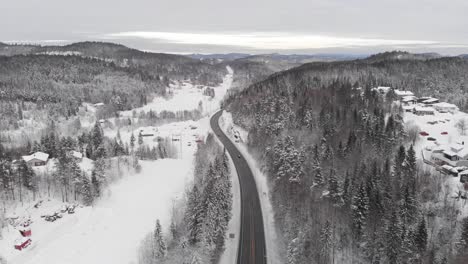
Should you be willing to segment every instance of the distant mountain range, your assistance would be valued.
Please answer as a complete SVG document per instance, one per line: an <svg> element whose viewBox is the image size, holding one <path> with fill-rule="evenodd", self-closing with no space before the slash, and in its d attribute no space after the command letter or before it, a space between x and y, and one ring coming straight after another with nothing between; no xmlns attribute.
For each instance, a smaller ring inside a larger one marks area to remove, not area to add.
<svg viewBox="0 0 468 264"><path fill-rule="evenodd" d="M267 54L259 54L257 55L241 53L228 53L226 54L192 54L187 56L198 59L203 60L218 60L218 62L223 61L231 61L241 59L252 61L264 62L273 61L280 61L292 63L304 63L316 61L327 61L350 60L368 57L368 55L337 54L329 53L331 54L288 54L281 54L277 53Z"/></svg>

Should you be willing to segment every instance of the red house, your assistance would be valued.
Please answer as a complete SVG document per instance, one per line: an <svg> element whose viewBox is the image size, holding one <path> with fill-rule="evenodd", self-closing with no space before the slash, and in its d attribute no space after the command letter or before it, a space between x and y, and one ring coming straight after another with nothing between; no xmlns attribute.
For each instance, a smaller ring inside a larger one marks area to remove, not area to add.
<svg viewBox="0 0 468 264"><path fill-rule="evenodd" d="M26 237L24 237L17 239L15 242L14 248L21 251L22 250L27 247L32 243L32 240L30 238Z"/></svg>
<svg viewBox="0 0 468 264"><path fill-rule="evenodd" d="M29 227L24 227L22 226L18 229L20 233L23 237L30 237L32 234L31 228Z"/></svg>

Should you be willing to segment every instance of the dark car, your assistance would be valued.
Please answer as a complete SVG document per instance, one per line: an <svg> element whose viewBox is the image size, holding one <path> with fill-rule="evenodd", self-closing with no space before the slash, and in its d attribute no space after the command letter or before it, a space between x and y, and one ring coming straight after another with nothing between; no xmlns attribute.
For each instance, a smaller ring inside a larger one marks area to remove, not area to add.
<svg viewBox="0 0 468 264"><path fill-rule="evenodd" d="M432 137L428 137L427 140L432 141L436 141L436 139Z"/></svg>
<svg viewBox="0 0 468 264"><path fill-rule="evenodd" d="M241 157L240 153L238 156L239 160Z"/></svg>

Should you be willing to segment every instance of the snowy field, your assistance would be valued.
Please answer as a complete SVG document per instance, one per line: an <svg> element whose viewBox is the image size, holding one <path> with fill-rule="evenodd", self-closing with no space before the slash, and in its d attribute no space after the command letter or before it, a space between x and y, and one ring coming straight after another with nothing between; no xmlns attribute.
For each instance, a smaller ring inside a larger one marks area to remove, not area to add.
<svg viewBox="0 0 468 264"><path fill-rule="evenodd" d="M28 206L18 209L18 214L28 213L33 220L32 229L32 236L33 244L21 252L13 249L14 239L18 238L19 232L11 227L6 229L5 239L0 240L0 246L2 253L9 263L48 264L109 263L136 263L137 248L141 240L148 232L154 228L155 219L160 219L163 226L168 226L172 199L183 194L185 184L192 178L192 163L190 159L165 159L151 162L141 161L142 169L141 174L129 175L110 187L107 195L93 207L87 207L77 208L75 214L64 214L63 218L50 223L40 217L40 215L49 213L60 208L62 204L55 201L47 202L38 209Z"/></svg>
<svg viewBox="0 0 468 264"><path fill-rule="evenodd" d="M153 101L142 107L127 111L120 112L120 116L125 117L131 117L133 112L148 112L151 110L157 113L165 110L174 112L187 110L189 111L198 109L200 101L202 102L203 112L205 114L210 114L219 108L219 103L224 97L232 83L233 77L233 71L228 65L227 69L228 73L223 79L223 81L218 87L213 87L215 91L215 97L213 98L203 95L203 90L207 87L203 86L199 87L190 83L184 82L178 82L175 84L171 84L169 89L174 95L168 99L157 97L153 99Z"/></svg>

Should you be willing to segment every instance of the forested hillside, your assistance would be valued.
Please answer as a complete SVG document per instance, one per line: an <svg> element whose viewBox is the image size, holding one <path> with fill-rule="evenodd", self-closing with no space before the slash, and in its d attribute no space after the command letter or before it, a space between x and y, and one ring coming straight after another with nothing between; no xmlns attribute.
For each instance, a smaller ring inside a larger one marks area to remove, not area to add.
<svg viewBox="0 0 468 264"><path fill-rule="evenodd" d="M123 68L102 60L85 58L74 56L26 55L18 55L10 57L0 57L0 112L2 116L2 127L7 130L10 125L15 126L16 122L23 119L23 110L45 110L49 116L60 116L69 117L76 114L78 108L83 101L93 103L104 102L111 112L126 110L143 105L154 94L165 95L165 83L158 78L147 74L135 68Z"/></svg>
<svg viewBox="0 0 468 264"><path fill-rule="evenodd" d="M68 45L60 46L11 45L6 45L0 46L0 55L8 56L22 54L78 55L84 57L101 59L114 62L117 65L124 67L135 67L146 74L154 77L163 76L169 79L176 79L180 80L189 79L193 82L206 85L212 85L220 83L225 72L224 68L220 68L201 61L197 59L193 59L185 56L169 54L145 52L127 47L119 44L100 42L79 42Z"/></svg>
<svg viewBox="0 0 468 264"><path fill-rule="evenodd" d="M283 244L284 262L289 264L308 263L446 263L456 260L458 254L463 255L468 236L457 233L454 204L446 203L443 208L434 209L427 206L437 200L440 187L435 176L424 171L418 166L410 137L404 126L399 108L392 108L390 98L383 98L370 89L376 85L389 85L425 94L445 91L453 100L463 98L459 94L466 94L467 62L457 58L445 58L428 60L377 60L373 62L364 60L328 63L313 63L273 75L264 81L252 85L226 101L226 108L233 113L234 122L249 131L248 143L251 150L261 162L270 184L276 225L283 238L278 244ZM435 223L441 216L449 225ZM456 100L460 104L467 104L461 100Z"/></svg>

